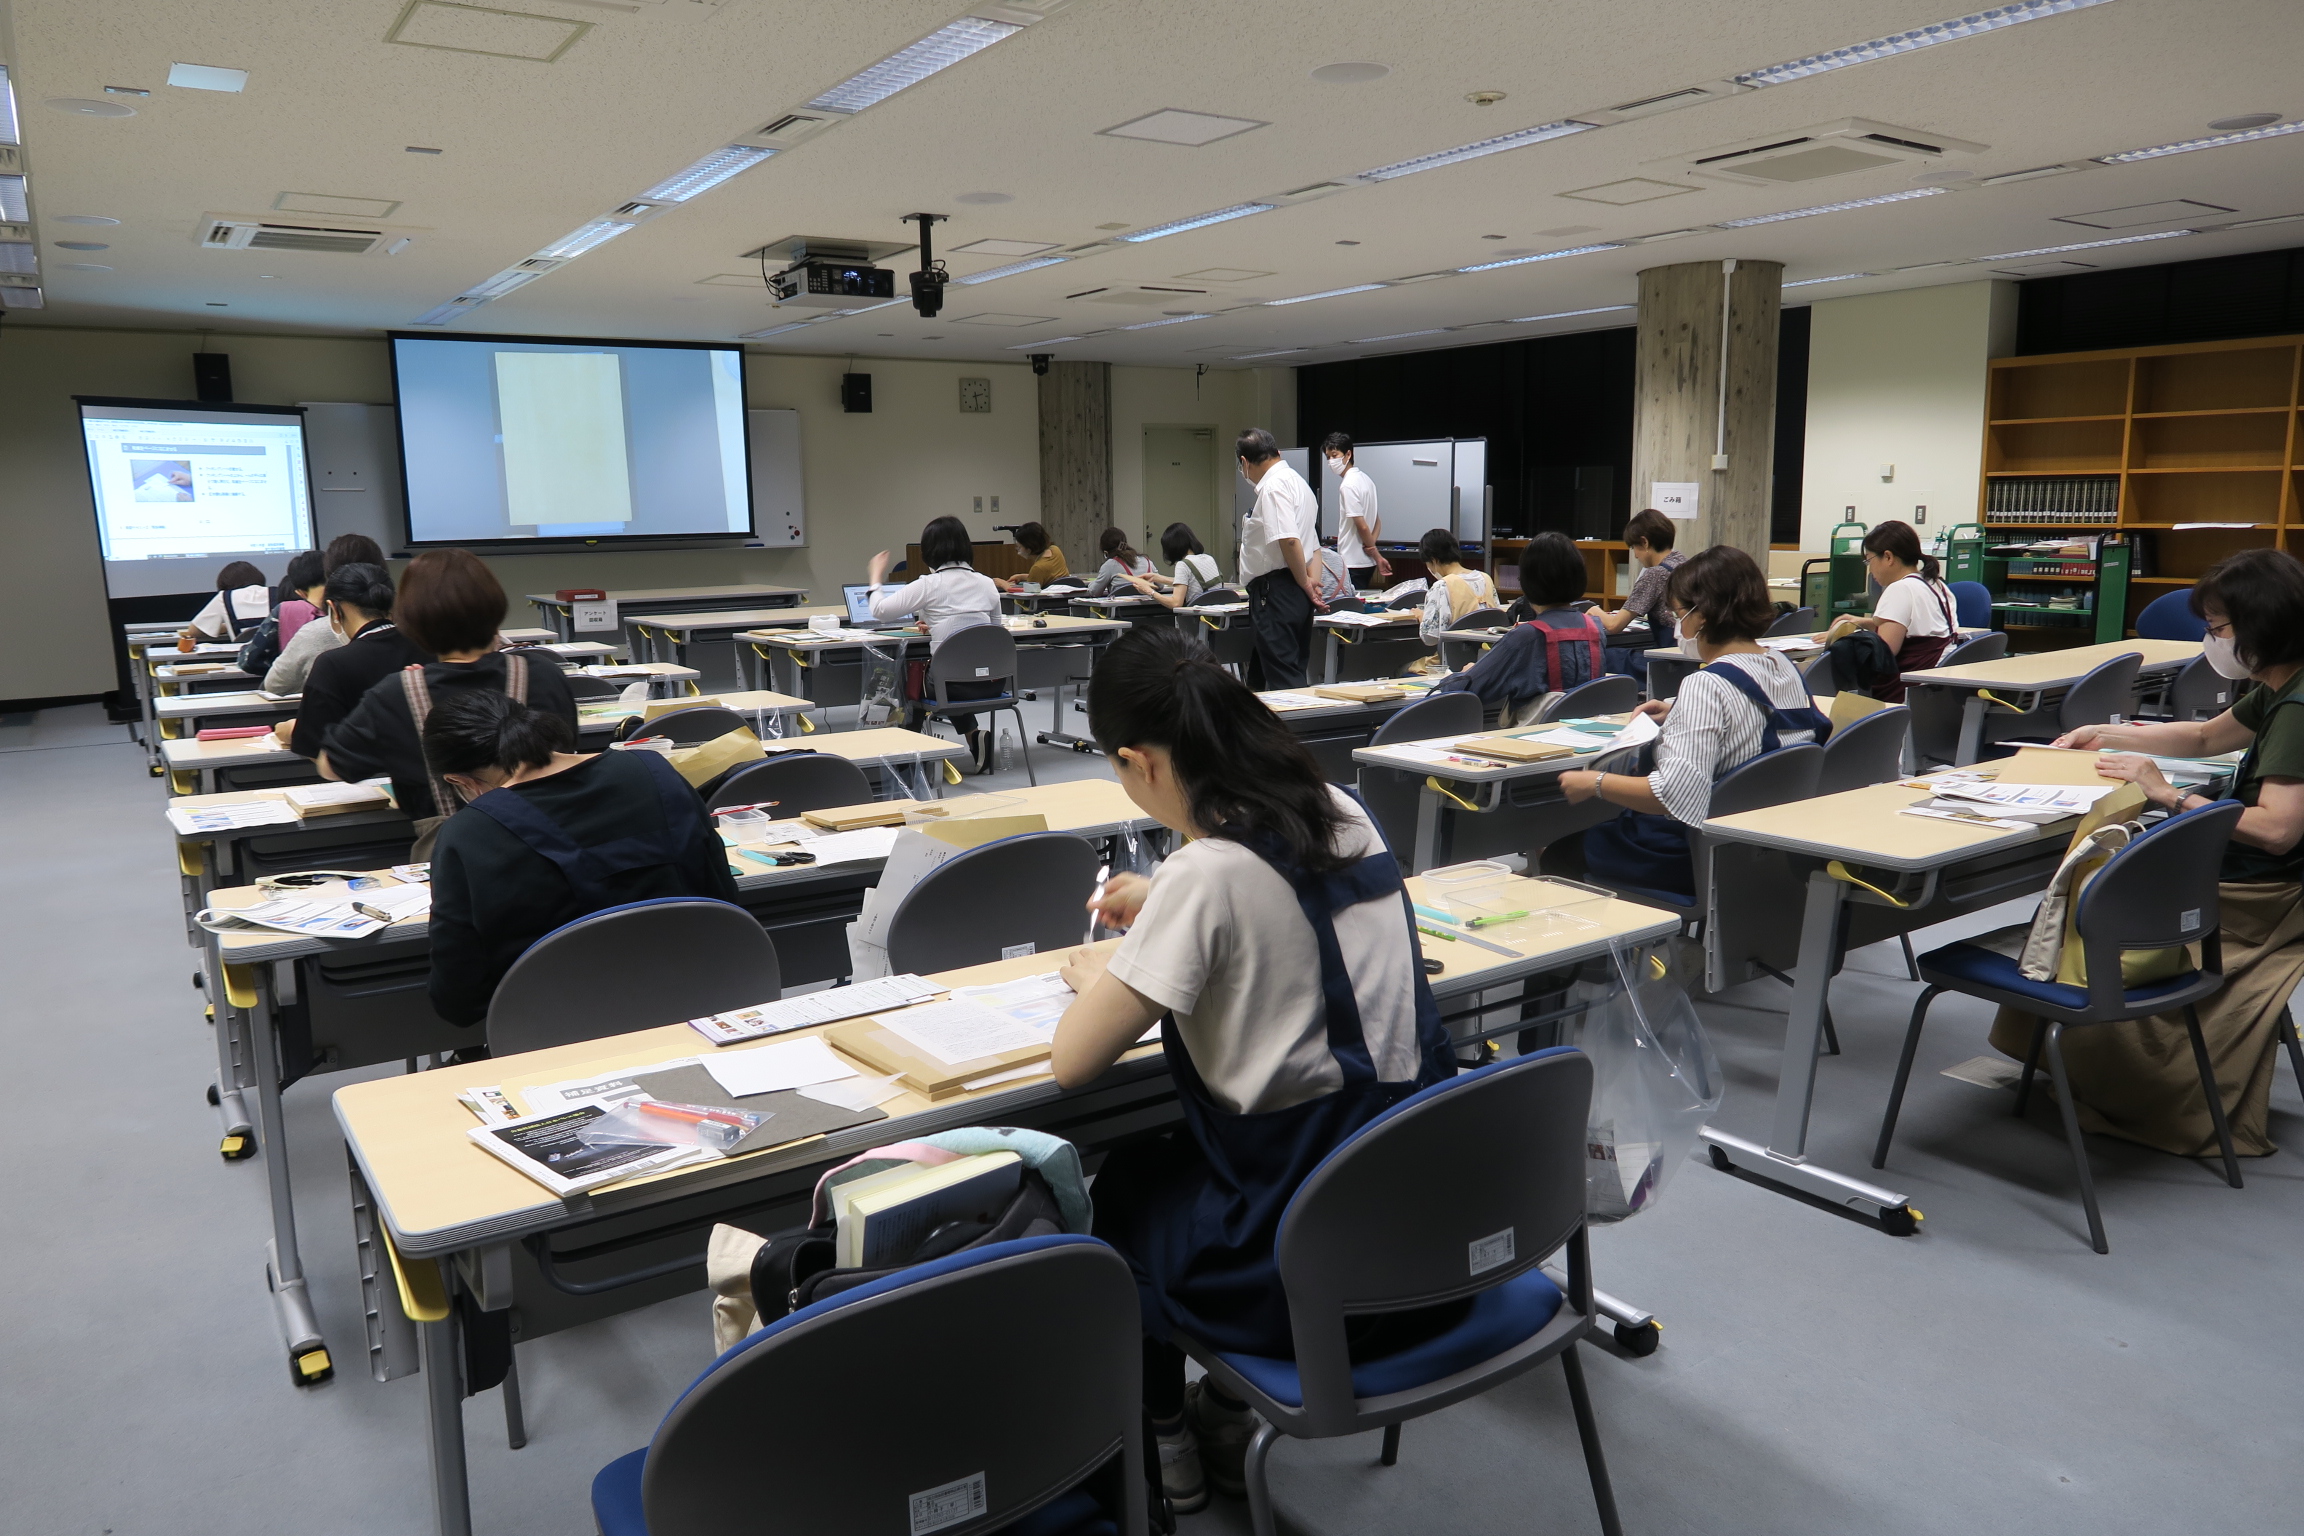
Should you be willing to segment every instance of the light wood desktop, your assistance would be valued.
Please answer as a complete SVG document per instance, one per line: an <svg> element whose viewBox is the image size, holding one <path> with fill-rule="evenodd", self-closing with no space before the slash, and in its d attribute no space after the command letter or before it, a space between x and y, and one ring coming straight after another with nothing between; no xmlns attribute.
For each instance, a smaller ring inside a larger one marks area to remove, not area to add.
<svg viewBox="0 0 2304 1536"><path fill-rule="evenodd" d="M1422 615L1420 607L1341 615L1315 612L1314 628L1325 636L1323 660L1318 668L1322 682L1330 684L1348 680L1345 672L1394 671L1423 650L1418 630ZM1355 646L1377 647L1362 668L1347 663L1347 652Z"/></svg>
<svg viewBox="0 0 2304 1536"><path fill-rule="evenodd" d="M1907 688L1928 687L1952 689L1964 693L1961 726L1953 763L1960 767L1976 763L1981 752L1984 720L1994 701L1983 697L1988 691L2021 709L2038 709L2052 695L2070 687L2095 668L2119 656L2133 653L2140 658L2139 680L2172 676L2204 651L2200 643L2139 639L2014 655L1992 661L1903 673Z"/></svg>
<svg viewBox="0 0 2304 1536"><path fill-rule="evenodd" d="M929 651L926 633L908 626L883 630L842 629L825 634L801 628L755 629L740 632L732 638L751 645L750 659L739 653L756 684L807 697L823 708L855 704L855 696L827 697L822 677L837 677L852 690L856 685L855 668L867 643L881 650L899 649L908 656ZM1014 615L1002 621L1021 649L1051 645L1101 645L1130 626L1125 621L1051 613L1044 616Z"/></svg>
<svg viewBox="0 0 2304 1536"><path fill-rule="evenodd" d="M648 647L651 658L685 662L687 645L703 639L734 640L740 630L805 627L815 615L845 617L846 606L788 606L679 613L647 613L619 614L619 618Z"/></svg>
<svg viewBox="0 0 2304 1536"><path fill-rule="evenodd" d="M806 601L807 589L768 584L737 583L680 587L632 589L603 589L606 600L616 603L620 614L625 608L647 608L654 612L675 611L691 612L744 606L769 607L796 605ZM536 607L542 622L553 627L562 639L574 638L572 601L559 599L555 593L528 593L525 598Z"/></svg>
<svg viewBox="0 0 2304 1536"><path fill-rule="evenodd" d="M1530 736L1558 728L1555 724L1478 732L1357 749L1352 758L1361 765L1419 775L1417 828L1410 861L1411 872L1420 873L1444 859L1463 855L1442 849L1443 829L1460 816L1490 816L1508 810L1516 814L1510 825L1525 836L1524 847L1539 846L1576 833L1615 816L1616 808L1596 799L1575 807L1551 785L1533 794L1508 794L1506 787L1518 782L1554 780L1564 771L1595 768L1615 762L1621 749L1608 747L1529 762L1506 762L1474 756L1482 739L1500 736ZM1432 751L1451 755L1452 761L1436 762L1423 755ZM1626 720L1627 714L1599 718Z"/></svg>

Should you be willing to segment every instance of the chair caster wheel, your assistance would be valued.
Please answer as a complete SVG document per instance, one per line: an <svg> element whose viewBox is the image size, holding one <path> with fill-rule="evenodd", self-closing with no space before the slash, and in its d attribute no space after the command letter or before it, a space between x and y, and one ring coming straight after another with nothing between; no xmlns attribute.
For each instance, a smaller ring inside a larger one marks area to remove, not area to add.
<svg viewBox="0 0 2304 1536"><path fill-rule="evenodd" d="M1660 1345L1661 1325L1651 1320L1648 1324L1637 1327L1623 1323L1615 1324L1613 1331L1615 1340L1627 1353L1637 1358L1645 1358L1654 1354Z"/></svg>
<svg viewBox="0 0 2304 1536"><path fill-rule="evenodd" d="M191 984L195 991L204 991L204 974L196 970L192 975Z"/></svg>
<svg viewBox="0 0 2304 1536"><path fill-rule="evenodd" d="M215 1084L211 1083L205 1090L206 1101L212 1107L220 1106L220 1096L219 1091Z"/></svg>
<svg viewBox="0 0 2304 1536"><path fill-rule="evenodd" d="M222 1138L219 1149L221 1157L228 1162L245 1160L253 1156L256 1150L256 1144L253 1136L245 1133L235 1133Z"/></svg>
<svg viewBox="0 0 2304 1536"><path fill-rule="evenodd" d="M1908 1236L1916 1234L1923 1215L1916 1210L1906 1205L1883 1210L1879 1217L1879 1224L1884 1232L1893 1236Z"/></svg>
<svg viewBox="0 0 2304 1536"><path fill-rule="evenodd" d="M291 1355L291 1376L294 1384L301 1387L322 1384L332 1379L335 1373L332 1362L325 1347L316 1347Z"/></svg>
<svg viewBox="0 0 2304 1536"><path fill-rule="evenodd" d="M1731 1172L1734 1166L1731 1159L1723 1149L1715 1145L1707 1148L1710 1161L1714 1168L1722 1172Z"/></svg>

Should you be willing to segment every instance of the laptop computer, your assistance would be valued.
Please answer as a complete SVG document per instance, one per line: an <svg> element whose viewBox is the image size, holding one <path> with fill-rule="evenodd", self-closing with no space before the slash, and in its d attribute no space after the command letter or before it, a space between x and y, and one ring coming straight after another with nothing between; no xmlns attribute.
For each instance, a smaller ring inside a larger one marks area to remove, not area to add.
<svg viewBox="0 0 2304 1536"><path fill-rule="evenodd" d="M842 591L847 611L845 623L850 628L884 630L906 627L915 621L908 616L882 620L873 616L870 599L873 588L868 584L843 584Z"/></svg>

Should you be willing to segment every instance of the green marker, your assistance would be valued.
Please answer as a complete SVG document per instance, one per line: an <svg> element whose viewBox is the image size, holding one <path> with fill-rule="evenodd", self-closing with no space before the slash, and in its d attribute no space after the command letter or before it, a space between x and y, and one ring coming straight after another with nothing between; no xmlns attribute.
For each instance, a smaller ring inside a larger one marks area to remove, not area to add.
<svg viewBox="0 0 2304 1536"><path fill-rule="evenodd" d="M1488 925L1505 923L1525 918L1530 915L1528 911L1522 910L1509 913L1477 917L1470 920L1464 925L1471 928L1477 928Z"/></svg>

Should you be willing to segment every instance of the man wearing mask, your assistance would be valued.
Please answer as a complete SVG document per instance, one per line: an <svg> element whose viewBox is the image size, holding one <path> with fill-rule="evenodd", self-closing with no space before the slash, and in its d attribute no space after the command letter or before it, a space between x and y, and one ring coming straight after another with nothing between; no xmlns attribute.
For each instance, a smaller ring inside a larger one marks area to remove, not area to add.
<svg viewBox="0 0 2304 1536"><path fill-rule="evenodd" d="M326 745L326 733L343 720L373 685L409 665L426 663L433 659L399 632L388 617L396 598L391 578L382 566L358 563L339 566L325 581L322 622L343 638L343 643L316 656L305 679L298 716L275 726L275 735L301 757L317 758Z"/></svg>
<svg viewBox="0 0 2304 1536"><path fill-rule="evenodd" d="M1307 482L1282 459L1274 437L1262 428L1250 428L1240 433L1236 446L1241 475L1257 490L1254 505L1241 530L1238 570L1248 592L1255 648L1250 667L1249 686L1261 689L1301 688L1307 684L1314 614L1329 606L1319 596L1309 556L1318 546L1318 503Z"/></svg>
<svg viewBox="0 0 2304 1536"><path fill-rule="evenodd" d="M1328 472L1338 481L1339 522L1336 547L1353 589L1363 590L1391 583L1391 567L1377 548L1381 527L1376 489L1370 477L1355 467L1353 440L1344 432L1332 432L1322 443Z"/></svg>

